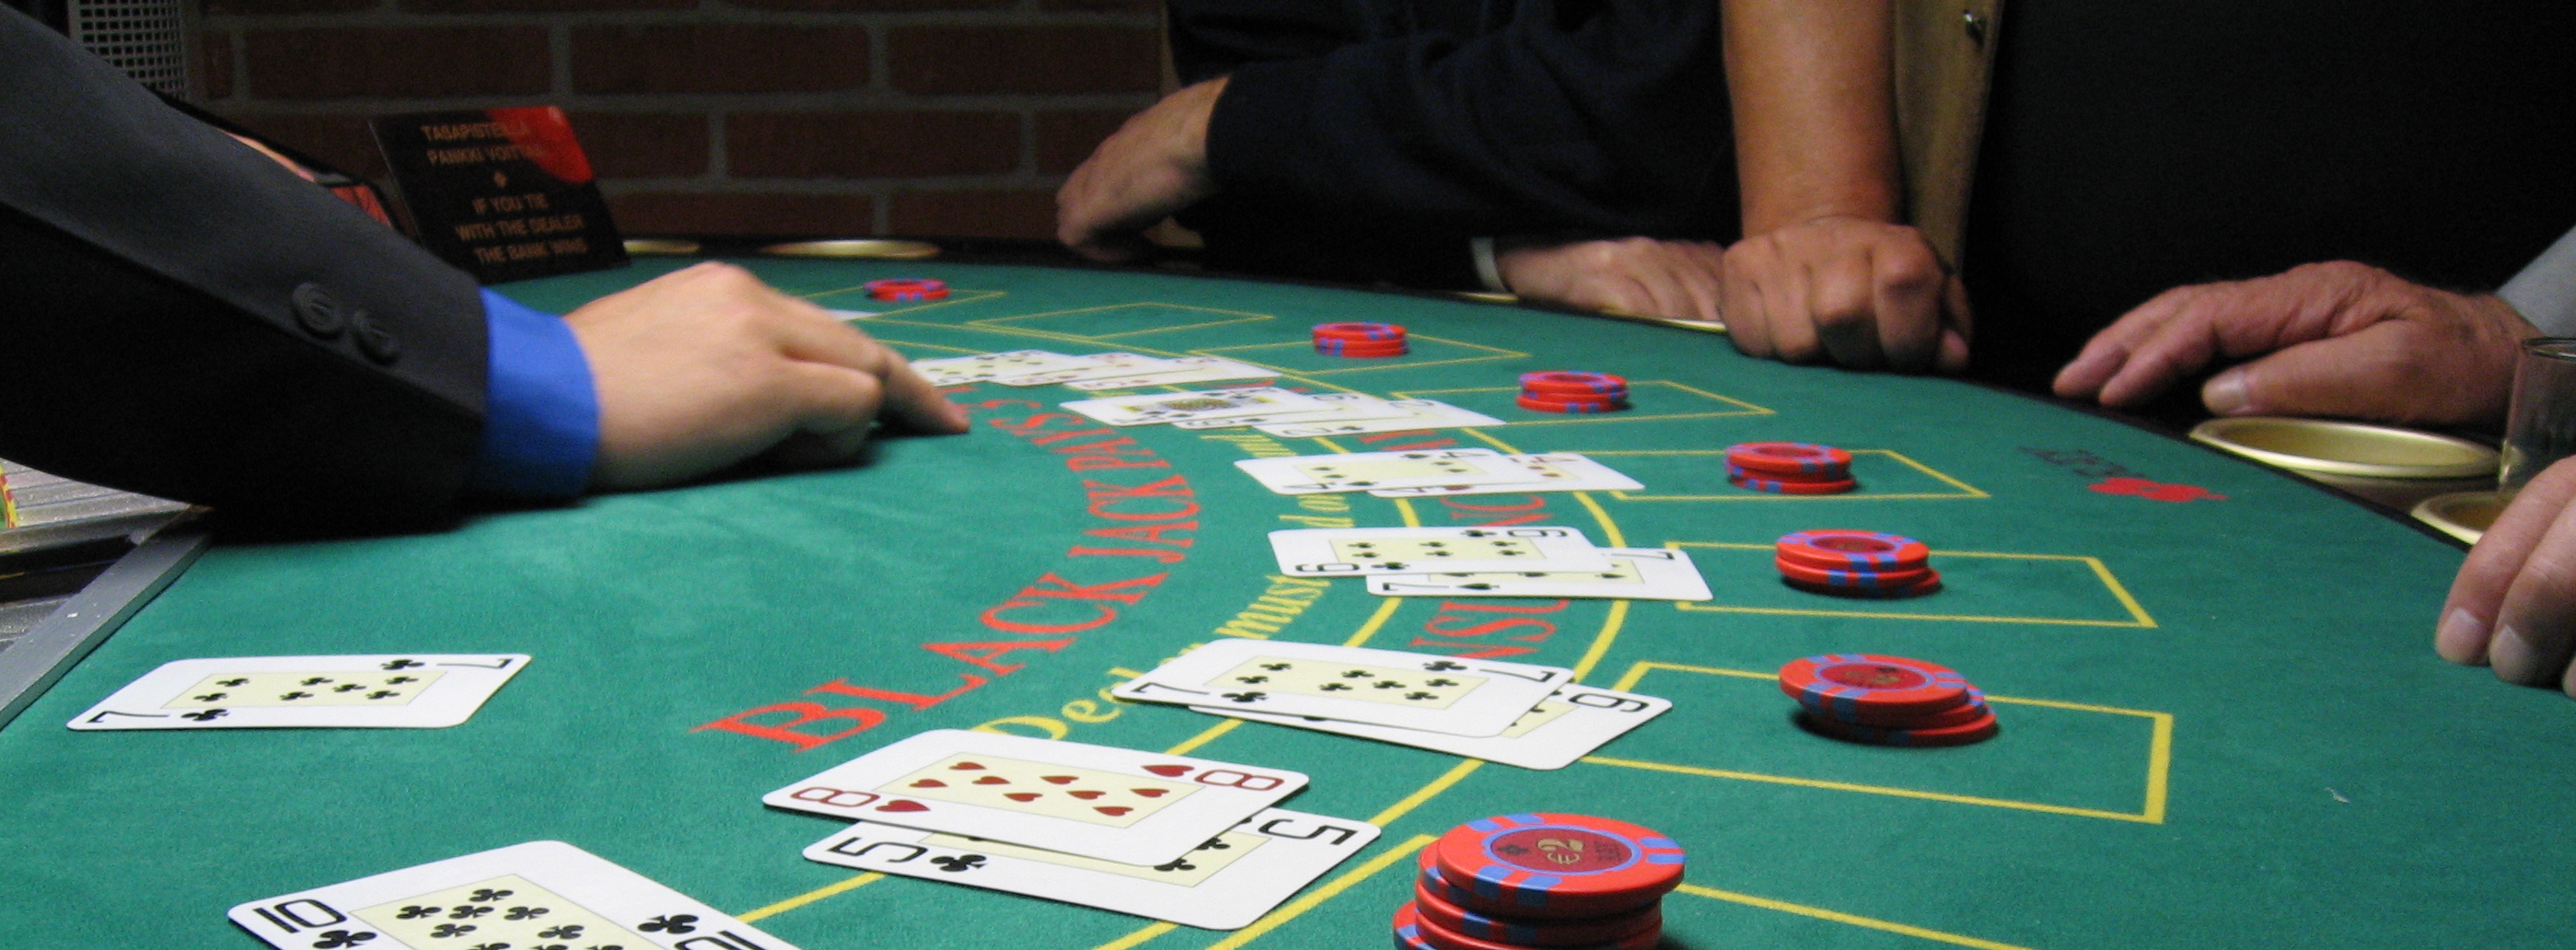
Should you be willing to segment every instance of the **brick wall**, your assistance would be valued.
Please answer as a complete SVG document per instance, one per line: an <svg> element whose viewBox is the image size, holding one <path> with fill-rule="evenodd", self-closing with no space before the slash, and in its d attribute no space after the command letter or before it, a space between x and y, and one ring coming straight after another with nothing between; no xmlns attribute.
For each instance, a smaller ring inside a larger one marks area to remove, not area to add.
<svg viewBox="0 0 2576 950"><path fill-rule="evenodd" d="M1054 187L1127 115L1153 102L1159 81L1158 0L206 0L205 87L210 108L364 177L385 175L362 121L374 114L535 104L564 106L593 161L621 228L629 233L884 234L1051 237Z"/></svg>

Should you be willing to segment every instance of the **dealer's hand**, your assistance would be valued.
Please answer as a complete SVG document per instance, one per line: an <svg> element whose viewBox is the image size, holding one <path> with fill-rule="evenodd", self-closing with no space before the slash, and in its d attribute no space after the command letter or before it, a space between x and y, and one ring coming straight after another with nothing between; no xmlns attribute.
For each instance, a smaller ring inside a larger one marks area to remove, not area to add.
<svg viewBox="0 0 2576 950"><path fill-rule="evenodd" d="M755 457L798 467L842 463L857 454L878 415L925 433L966 432L968 417L894 352L809 302L780 293L739 267L706 262L589 303L565 316L589 362L600 410L600 442L591 487L604 490L648 487L685 481Z"/></svg>
<svg viewBox="0 0 2576 950"><path fill-rule="evenodd" d="M1073 172L1057 194L1059 241L1094 260L1119 261L1133 257L1144 246L1140 234L1168 216L1214 193L1206 163L1206 138L1210 115L1228 80L1222 77L1183 88L1146 110L1131 117Z"/></svg>
<svg viewBox="0 0 2576 950"><path fill-rule="evenodd" d="M2141 404L2218 359L2260 358L2212 377L2202 389L2202 401L2213 414L2335 416L2411 424L2499 424L2507 407L2519 341L2540 333L2502 300L2490 295L2467 296L2414 284L2378 268L2342 261L2304 265L2267 278L2181 287L2164 292L2097 334L2054 380L2056 394L2116 406Z"/></svg>
<svg viewBox="0 0 2576 950"><path fill-rule="evenodd" d="M2576 457L2555 463L2527 484L2471 551L2454 582L2436 630L2436 649L2445 659L2465 664L2491 663L2498 678L2520 684L2558 688L2576 697L2576 676L2569 675L2570 653L2576 653L2576 505Z"/></svg>
<svg viewBox="0 0 2576 950"><path fill-rule="evenodd" d="M1719 263L1722 249L1710 243L1635 237L1516 248L1497 253L1495 263L1505 285L1515 294L1533 300L1586 309L1640 316L1709 321L1719 320Z"/></svg>
<svg viewBox="0 0 2576 950"><path fill-rule="evenodd" d="M1839 214L1807 221L1743 239L1726 251L1723 308L1733 343L1745 354L1803 364L1823 358L1849 368L1956 372L1966 368L1971 330L1964 286L1945 272L1935 252L1914 228Z"/></svg>

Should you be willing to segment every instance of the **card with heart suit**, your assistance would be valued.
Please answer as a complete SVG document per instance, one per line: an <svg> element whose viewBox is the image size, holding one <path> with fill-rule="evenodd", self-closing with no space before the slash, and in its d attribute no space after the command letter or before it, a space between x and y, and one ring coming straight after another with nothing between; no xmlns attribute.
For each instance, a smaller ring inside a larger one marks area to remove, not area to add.
<svg viewBox="0 0 2576 950"><path fill-rule="evenodd" d="M535 841L425 864L343 883L243 904L229 910L230 920L280 950L347 947L356 950L472 950L476 948L623 948L627 950L797 950L791 944L618 865L561 841Z"/></svg>
<svg viewBox="0 0 2576 950"><path fill-rule="evenodd" d="M1081 357L1040 350L1017 350L912 361L911 366L935 386L949 386L995 379L1005 376L1021 376L1071 368L1081 365Z"/></svg>
<svg viewBox="0 0 2576 950"><path fill-rule="evenodd" d="M1157 865L1180 857L1201 843L1305 786L1308 777L1301 773L1109 747L962 730L932 730L901 740L762 797L771 807L975 837L1126 864Z"/></svg>
<svg viewBox="0 0 2576 950"><path fill-rule="evenodd" d="M520 654L387 654L190 659L166 663L123 687L67 724L75 730L325 727L358 728L444 728L465 722L490 696L525 667L531 657Z"/></svg>
<svg viewBox="0 0 2576 950"><path fill-rule="evenodd" d="M1126 426L1175 423L1182 420L1256 415L1271 412L1312 410L1325 406L1309 395L1274 387L1248 387L1240 388L1149 394L1063 402L1060 406L1114 426Z"/></svg>
<svg viewBox="0 0 2576 950"><path fill-rule="evenodd" d="M1613 565L1576 529L1554 525L1498 528L1395 528L1295 529L1275 531L1269 535L1281 571L1298 576L1355 576L1423 573L1429 571L1608 571Z"/></svg>
<svg viewBox="0 0 2576 950"><path fill-rule="evenodd" d="M1275 493L1293 495L1435 485L1462 485L1507 482L1527 483L1533 477L1528 467L1514 463L1494 450L1468 448L1241 459L1233 463Z"/></svg>
<svg viewBox="0 0 2576 950"><path fill-rule="evenodd" d="M1669 700L1575 684L1564 686L1497 736L1466 737L1377 725L1213 707L1192 707L1204 712L1261 722L1376 740L1538 770L1561 769L1672 707Z"/></svg>
<svg viewBox="0 0 2576 950"><path fill-rule="evenodd" d="M1388 400L1388 406L1407 410L1405 417L1350 421L1295 422L1257 426L1258 431L1278 437L1311 437L1403 431L1423 429L1502 426L1506 421L1459 408L1436 400L1422 399Z"/></svg>
<svg viewBox="0 0 2576 950"><path fill-rule="evenodd" d="M1369 592L1380 596L1511 597L1701 601L1713 597L1706 582L1684 551L1661 548L1602 548L1599 552L1613 563L1612 570L1599 572L1478 572L1372 576L1367 579Z"/></svg>
<svg viewBox="0 0 2576 950"><path fill-rule="evenodd" d="M1410 411L1394 406L1386 400L1360 393L1327 392L1312 394L1314 399L1329 406L1326 410L1231 418L1189 420L1174 424L1179 429L1209 429L1292 422L1310 423L1339 420L1356 420L1407 417Z"/></svg>
<svg viewBox="0 0 2576 950"><path fill-rule="evenodd" d="M1632 491L1644 488L1641 483L1583 455L1572 453L1543 453L1503 456L1506 461L1523 469L1529 481L1492 484L1465 484L1371 489L1372 496L1387 498L1490 494L1509 494L1544 491Z"/></svg>
<svg viewBox="0 0 2576 950"><path fill-rule="evenodd" d="M1112 696L1138 701L1253 710L1296 716L1312 716L1466 736L1496 736L1573 677L1570 669L1310 643L1224 639L1201 646L1135 679L1111 688Z"/></svg>
<svg viewBox="0 0 2576 950"><path fill-rule="evenodd" d="M1376 839L1381 830L1368 823L1268 808L1176 859L1152 866L1123 864L959 836L861 821L803 850L804 857L824 864L953 883L1066 902L1208 929L1231 930L1246 927Z"/></svg>
<svg viewBox="0 0 2576 950"><path fill-rule="evenodd" d="M1194 356L1168 359L1159 367L1142 367L1133 375L1111 378L1080 380L1067 385L1077 390L1097 391L1145 386L1271 378L1280 371L1218 357Z"/></svg>
<svg viewBox="0 0 2576 950"><path fill-rule="evenodd" d="M1168 361L1147 355L1124 352L1095 353L1078 357L1080 364L1042 372L996 377L994 383L1011 386L1038 386L1073 382L1082 380L1125 377L1155 371Z"/></svg>

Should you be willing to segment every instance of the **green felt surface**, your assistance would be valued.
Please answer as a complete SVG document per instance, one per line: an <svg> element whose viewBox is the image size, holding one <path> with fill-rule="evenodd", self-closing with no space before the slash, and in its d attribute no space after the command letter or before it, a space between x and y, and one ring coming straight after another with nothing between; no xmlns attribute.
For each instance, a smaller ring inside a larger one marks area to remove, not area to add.
<svg viewBox="0 0 2576 950"><path fill-rule="evenodd" d="M1667 947L2532 947L2561 945L2576 866L2563 851L2576 714L2565 699L2437 660L2429 632L2460 551L2290 478L2122 424L1959 383L1752 362L1715 336L1437 299L1193 278L943 263L756 261L764 277L834 308L879 310L855 285L897 274L948 279L958 294L861 323L915 357L1017 348L1219 354L1283 367L1293 385L1445 399L1511 421L1493 429L1326 442L1144 427L1109 447L1078 418L1044 415L1072 389L976 387L973 435L885 440L865 467L588 500L564 509L486 516L444 535L216 549L0 735L0 942L17 947L256 947L223 919L231 904L527 840L569 840L814 950L1138 946L1160 950L1380 947L1417 838L1497 811L1589 811L1661 828L1691 849L1688 889L1666 900ZM920 729L979 726L1072 739L1305 770L1314 781L1289 807L1387 823L1382 841L1255 931L1228 935L898 877L783 907L853 875L797 856L834 823L760 807L768 790ZM1340 519L1361 525L1565 523L1606 544L1687 547L1716 592L1710 603L1378 600L1346 580L1297 610L1276 636L1577 665L1588 680L1672 698L1674 711L1566 770L1538 772L1260 724L1207 734L1220 720L1174 708L1110 705L1097 691L1236 621L1273 583L1264 532ZM534 663L465 725L443 730L69 732L65 720L160 662L200 656L412 651L530 652ZM1902 750L1846 745L1795 729L1768 673L1818 652L1891 652L1946 662L1990 692L2005 726L1999 739L1960 750ZM1253 453L1355 451L1429 443L1587 452L1645 482L1644 492L1416 500L1277 497L1230 466ZM1949 589L1919 601L1845 601L1784 589L1764 549L1778 534L1819 526L1898 531L1930 542ZM1820 499L1753 495L1725 483L1720 448L1754 438L1828 442L1858 451L1861 493ZM1542 416L1509 405L1515 374L1539 367L1614 370L1635 381L1635 410L1599 418ZM702 726L748 709L797 702L881 710L874 728L811 749ZM1311 322L1387 318L1410 326L1417 353L1384 362L1323 359L1304 346ZM529 304L560 309L679 265L650 261L629 270L504 287ZM2176 504L2095 491L2071 453L2226 497ZM1091 502L1108 491L1176 477L1189 493ZM924 696L912 705L814 689L834 683Z"/></svg>

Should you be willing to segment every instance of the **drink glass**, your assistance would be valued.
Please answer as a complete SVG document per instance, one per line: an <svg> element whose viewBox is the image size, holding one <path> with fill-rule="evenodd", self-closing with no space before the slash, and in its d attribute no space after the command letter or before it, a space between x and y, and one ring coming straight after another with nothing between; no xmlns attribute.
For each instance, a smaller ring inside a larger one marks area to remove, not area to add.
<svg viewBox="0 0 2576 950"><path fill-rule="evenodd" d="M2516 369L2499 478L2499 490L2508 498L2550 465L2576 452L2576 338L2534 338L2523 342Z"/></svg>

